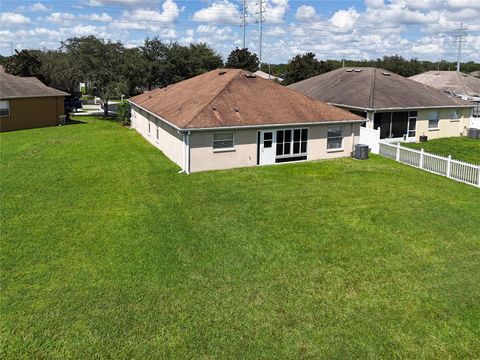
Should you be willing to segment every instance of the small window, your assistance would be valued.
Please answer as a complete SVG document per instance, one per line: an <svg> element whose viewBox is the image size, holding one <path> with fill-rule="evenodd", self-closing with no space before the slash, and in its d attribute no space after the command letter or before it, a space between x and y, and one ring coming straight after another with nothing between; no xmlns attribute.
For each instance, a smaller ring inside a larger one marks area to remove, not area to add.
<svg viewBox="0 0 480 360"><path fill-rule="evenodd" d="M451 120L456 120L460 119L460 111L459 109L456 109L452 110L451 116Z"/></svg>
<svg viewBox="0 0 480 360"><path fill-rule="evenodd" d="M0 116L3 117L10 116L10 112L9 101L7 100L4 100L0 101Z"/></svg>
<svg viewBox="0 0 480 360"><path fill-rule="evenodd" d="M479 118L480 116L480 105L475 106L472 110L472 117L477 118Z"/></svg>
<svg viewBox="0 0 480 360"><path fill-rule="evenodd" d="M151 122L152 121L148 120L148 135L152 134L151 133Z"/></svg>
<svg viewBox="0 0 480 360"><path fill-rule="evenodd" d="M439 127L439 110L429 111L429 119L428 128L431 129L438 129Z"/></svg>
<svg viewBox="0 0 480 360"><path fill-rule="evenodd" d="M230 149L234 148L234 137L233 132L226 132L222 133L214 133L213 136L213 149Z"/></svg>
<svg viewBox="0 0 480 360"><path fill-rule="evenodd" d="M343 127L341 126L334 126L328 128L327 149L328 150L338 150L343 148Z"/></svg>
<svg viewBox="0 0 480 360"><path fill-rule="evenodd" d="M159 125L157 121L156 126L156 140L158 143L159 139Z"/></svg>

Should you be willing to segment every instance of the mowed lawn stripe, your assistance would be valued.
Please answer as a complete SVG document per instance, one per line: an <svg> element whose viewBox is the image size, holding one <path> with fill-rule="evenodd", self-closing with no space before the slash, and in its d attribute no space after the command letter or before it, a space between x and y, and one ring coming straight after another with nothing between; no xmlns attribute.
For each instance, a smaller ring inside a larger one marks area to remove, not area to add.
<svg viewBox="0 0 480 360"><path fill-rule="evenodd" d="M480 192L475 188L378 157L363 161L349 159L178 175L180 169L134 131L96 118L82 118L85 124L1 134L2 237L1 246L2 293L1 302L2 358L283 358L356 357L474 358L480 351L480 315L478 305L480 289Z"/></svg>

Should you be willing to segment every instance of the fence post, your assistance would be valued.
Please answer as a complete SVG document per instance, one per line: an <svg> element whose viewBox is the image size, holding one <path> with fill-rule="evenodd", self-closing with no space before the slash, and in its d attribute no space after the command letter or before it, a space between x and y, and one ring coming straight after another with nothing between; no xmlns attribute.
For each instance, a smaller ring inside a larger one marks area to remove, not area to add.
<svg viewBox="0 0 480 360"><path fill-rule="evenodd" d="M420 151L420 155L419 168L422 169L423 169L424 155L424 151L423 147Z"/></svg>
<svg viewBox="0 0 480 360"><path fill-rule="evenodd" d="M480 187L480 165L478 168L478 187Z"/></svg>
<svg viewBox="0 0 480 360"><path fill-rule="evenodd" d="M450 178L451 170L451 160L452 158L450 154L447 159L447 168L446 175L449 179Z"/></svg>
<svg viewBox="0 0 480 360"><path fill-rule="evenodd" d="M396 161L400 161L400 142L397 143L396 154Z"/></svg>

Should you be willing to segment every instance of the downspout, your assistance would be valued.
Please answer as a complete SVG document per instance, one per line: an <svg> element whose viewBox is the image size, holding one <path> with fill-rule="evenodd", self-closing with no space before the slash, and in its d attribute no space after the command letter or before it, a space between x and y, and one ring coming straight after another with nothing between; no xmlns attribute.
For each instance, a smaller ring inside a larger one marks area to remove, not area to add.
<svg viewBox="0 0 480 360"><path fill-rule="evenodd" d="M190 136L191 132L190 131L186 132L182 132L178 131L178 133L183 135L183 140L182 138L183 146L183 161L182 170L178 172L180 173L184 173L189 174L190 172Z"/></svg>

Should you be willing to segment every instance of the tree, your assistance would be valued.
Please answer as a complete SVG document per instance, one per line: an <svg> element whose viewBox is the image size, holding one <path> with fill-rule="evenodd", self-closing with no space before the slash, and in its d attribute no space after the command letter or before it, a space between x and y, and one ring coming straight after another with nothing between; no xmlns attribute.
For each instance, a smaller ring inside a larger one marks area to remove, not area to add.
<svg viewBox="0 0 480 360"><path fill-rule="evenodd" d="M128 91L128 95L136 95L139 91L139 87L143 86L147 86L148 82L148 69L146 61L143 56L140 48L133 48L129 49L125 49L124 57L122 66L121 71L122 76L125 80L127 85Z"/></svg>
<svg viewBox="0 0 480 360"><path fill-rule="evenodd" d="M95 93L101 99L104 107L104 116L108 117L108 104L109 100L127 93L128 89L128 85L125 79L123 78L121 69L123 64L125 49L120 42L112 42L97 38L93 36L71 38L62 43L62 48L68 55L72 70L82 75L85 81L88 81L94 85Z"/></svg>
<svg viewBox="0 0 480 360"><path fill-rule="evenodd" d="M318 61L315 57L315 53L309 52L302 55L298 55L290 60L287 66L287 72L283 84L288 85L299 81L304 80L310 77L330 71L334 69L333 63L330 61Z"/></svg>
<svg viewBox="0 0 480 360"><path fill-rule="evenodd" d="M144 45L140 47L140 51L143 58L145 62L143 64L146 74L146 85L150 91L153 86L162 84L164 77L164 72L162 68L166 61L168 50L168 45L163 43L157 36L152 39L147 37L144 42Z"/></svg>
<svg viewBox="0 0 480 360"><path fill-rule="evenodd" d="M22 51L15 50L15 55L11 56L6 60L5 65L5 71L13 75L24 77L35 77L44 82L46 80L41 71L42 63L41 56L42 52L38 50L20 50Z"/></svg>
<svg viewBox="0 0 480 360"><path fill-rule="evenodd" d="M227 68L231 68L247 70L253 72L257 70L259 65L259 60L256 54L251 52L247 48L239 49L238 47L230 53L228 57L227 61L225 65Z"/></svg>

